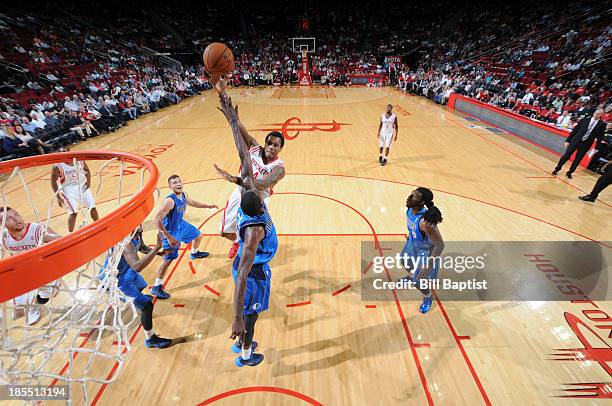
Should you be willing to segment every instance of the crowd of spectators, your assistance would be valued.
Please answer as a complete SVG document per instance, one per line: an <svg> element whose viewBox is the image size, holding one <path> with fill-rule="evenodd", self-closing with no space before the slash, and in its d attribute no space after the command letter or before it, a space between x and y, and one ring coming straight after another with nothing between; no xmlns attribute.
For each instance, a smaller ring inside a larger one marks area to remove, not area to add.
<svg viewBox="0 0 612 406"><path fill-rule="evenodd" d="M164 69L149 57L139 53L136 47L103 37L90 28L58 19L46 24L43 17L15 16L3 14L0 18L0 27L5 39L1 44L2 59L26 69L17 69L4 65L3 80L0 89L0 115L1 159L52 152L59 148L88 138L115 131L141 116L181 101L211 87L200 66L187 68L180 72Z"/></svg>
<svg viewBox="0 0 612 406"><path fill-rule="evenodd" d="M398 88L430 98L438 103L445 104L451 93L458 93L562 128L571 129L581 117L592 114L598 108L605 110L604 121L612 122L612 104L608 72L612 29L607 9L577 3L569 10L560 10L540 3L533 14L514 15L503 8L486 10L470 20L460 19L456 40L445 38L430 52L429 58L416 69L400 66L396 74ZM511 37L510 43L503 41Z"/></svg>
<svg viewBox="0 0 612 406"><path fill-rule="evenodd" d="M236 10L209 4L151 6L145 9L135 5L107 3L98 6L76 3L61 8L51 0L42 6L20 5L19 11L0 14L0 60L3 65L0 106L4 135L21 140L6 147L20 153L42 153L60 144L114 130L141 115L210 87L200 66L177 73L160 67L160 62L142 51L144 45L160 50L191 49L199 53L213 40L225 42L234 51L235 63L230 82L233 86L296 84L301 58L292 48L291 37L315 37L317 51L308 55L313 79L321 84L349 85L355 76L376 77L376 85L390 84L444 104L454 92L568 129L582 116L599 107L605 110L604 120L611 121L611 110L608 71L612 30L607 7L594 0L579 0L562 9L546 3L532 4L526 0L492 4L485 7L470 3L437 0L426 6L397 3L381 7L365 1L347 10L332 1L307 8L297 4L284 4L284 13L277 13L278 5L243 2ZM411 55L410 66L395 62L399 55ZM303 26L295 28L301 15L307 16ZM515 13L517 6L530 12ZM386 56L393 56L393 62L387 62Z"/></svg>

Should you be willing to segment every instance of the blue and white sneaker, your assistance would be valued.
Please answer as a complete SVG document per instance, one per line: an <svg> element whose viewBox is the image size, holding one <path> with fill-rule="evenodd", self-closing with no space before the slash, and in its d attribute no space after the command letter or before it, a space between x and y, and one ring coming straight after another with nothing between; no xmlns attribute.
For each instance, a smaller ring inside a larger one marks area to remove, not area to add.
<svg viewBox="0 0 612 406"><path fill-rule="evenodd" d="M163 290L163 286L161 285L156 285L158 286L153 286L151 289L151 294L157 298L162 300L170 298L171 296L170 294Z"/></svg>
<svg viewBox="0 0 612 406"><path fill-rule="evenodd" d="M241 353L242 349L241 346L237 346L239 345L235 342L232 346L232 352L237 354ZM253 341L251 345L252 351L253 352L257 349L258 345L258 343L254 341Z"/></svg>
<svg viewBox="0 0 612 406"><path fill-rule="evenodd" d="M264 358L263 354L260 354L252 353L250 358L247 360L243 360L241 356L237 357L235 360L235 365L238 367L251 366L253 367L258 365L262 362Z"/></svg>
<svg viewBox="0 0 612 406"><path fill-rule="evenodd" d="M172 340L160 337L154 334L151 338L147 339L145 339L145 346L149 348L154 348L163 349L167 348L172 344Z"/></svg>
<svg viewBox="0 0 612 406"><path fill-rule="evenodd" d="M205 258L209 256L210 255L208 252L202 251L196 251L198 252L192 253L190 255L190 259L196 259Z"/></svg>
<svg viewBox="0 0 612 406"><path fill-rule="evenodd" d="M420 306L420 312L424 314L428 312L431 309L433 300L433 294L432 296L426 297L423 300L421 305Z"/></svg>

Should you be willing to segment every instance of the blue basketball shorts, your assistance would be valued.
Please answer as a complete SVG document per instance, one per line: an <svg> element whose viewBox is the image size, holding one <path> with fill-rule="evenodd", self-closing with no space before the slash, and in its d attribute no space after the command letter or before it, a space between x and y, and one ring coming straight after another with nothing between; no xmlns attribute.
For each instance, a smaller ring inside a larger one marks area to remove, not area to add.
<svg viewBox="0 0 612 406"><path fill-rule="evenodd" d="M118 277L118 288L127 296L134 299L134 304L137 309L143 309L146 304L152 301L152 297L142 293L142 291L147 285L147 284L143 277L137 272L130 268L127 271Z"/></svg>
<svg viewBox="0 0 612 406"><path fill-rule="evenodd" d="M255 313L260 313L268 309L269 303L271 284L271 270L268 264L258 264L253 266L247 280L244 301L243 315L247 315ZM238 275L238 266L240 261L239 256L236 256L232 268L232 274L235 282Z"/></svg>
<svg viewBox="0 0 612 406"><path fill-rule="evenodd" d="M176 232L169 233L176 239L180 242L187 244L197 238L201 233L196 227L189 223L185 221L183 221L178 228ZM166 261L174 260L178 258L179 247L172 247L169 243L165 236L162 240L162 250L166 251L169 250L163 257Z"/></svg>

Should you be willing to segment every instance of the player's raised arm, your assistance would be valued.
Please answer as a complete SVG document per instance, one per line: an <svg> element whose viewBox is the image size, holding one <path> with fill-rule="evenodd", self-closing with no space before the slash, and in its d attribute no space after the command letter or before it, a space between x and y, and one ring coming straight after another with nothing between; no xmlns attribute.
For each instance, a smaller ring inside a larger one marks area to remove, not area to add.
<svg viewBox="0 0 612 406"><path fill-rule="evenodd" d="M218 110L222 111L231 127L236 147L238 151L241 163L241 175L238 184L242 187L244 191L256 189L253 179L252 165L250 161L249 149L242 136L239 128L237 111L232 104L231 100L232 99L226 96L220 95L220 102L221 106Z"/></svg>
<svg viewBox="0 0 612 406"><path fill-rule="evenodd" d="M247 129L238 117L238 107L236 104L235 108L236 116L241 135L246 144L249 149L253 147L259 145L256 139L249 134ZM226 79L219 77L218 78L213 75L213 79L211 80L216 80L216 83L214 83L215 89L217 90L221 97L225 98L229 97L225 90L227 86Z"/></svg>

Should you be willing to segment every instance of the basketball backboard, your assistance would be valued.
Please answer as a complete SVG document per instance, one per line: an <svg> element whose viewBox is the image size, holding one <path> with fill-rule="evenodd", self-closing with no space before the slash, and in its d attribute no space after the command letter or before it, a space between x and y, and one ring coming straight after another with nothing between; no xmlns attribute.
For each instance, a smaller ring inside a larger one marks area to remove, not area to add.
<svg viewBox="0 0 612 406"><path fill-rule="evenodd" d="M306 50L309 53L314 53L316 49L316 41L314 37L309 38L297 37L293 37L292 40L292 46L293 52L297 53L301 53L302 50Z"/></svg>

